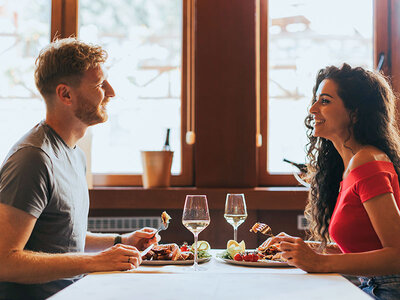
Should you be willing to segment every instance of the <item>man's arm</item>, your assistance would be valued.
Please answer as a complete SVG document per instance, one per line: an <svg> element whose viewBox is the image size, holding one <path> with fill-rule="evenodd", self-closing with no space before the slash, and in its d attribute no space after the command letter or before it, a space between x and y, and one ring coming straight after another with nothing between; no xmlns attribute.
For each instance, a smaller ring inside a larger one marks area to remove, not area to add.
<svg viewBox="0 0 400 300"><path fill-rule="evenodd" d="M85 247L85 252L87 252L100 251L113 246L117 234L111 234L95 233L87 232L86 234Z"/></svg>
<svg viewBox="0 0 400 300"><path fill-rule="evenodd" d="M138 266L141 261L140 255L136 248L125 245L114 246L102 252L94 254L71 253L61 254L51 254L28 251L23 249L27 242L36 222L36 218L23 211L4 204L0 204L0 281L24 283L41 283L64 278L72 277L81 274L98 271L108 271L127 270Z"/></svg>
<svg viewBox="0 0 400 300"><path fill-rule="evenodd" d="M159 235L152 237L157 230L153 228L146 227L139 230L125 234L121 235L122 239L121 244L133 246L140 250L144 250L146 248L151 244L156 244L160 239ZM118 234L111 234L95 233L87 232L86 236L85 247L85 251L89 252L94 251L100 251L114 245L115 238Z"/></svg>

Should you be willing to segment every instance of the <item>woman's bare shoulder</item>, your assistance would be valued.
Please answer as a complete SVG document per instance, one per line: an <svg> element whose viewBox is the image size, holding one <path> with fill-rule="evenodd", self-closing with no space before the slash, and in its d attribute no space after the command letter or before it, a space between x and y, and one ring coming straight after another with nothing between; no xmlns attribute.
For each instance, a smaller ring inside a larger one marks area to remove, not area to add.
<svg viewBox="0 0 400 300"><path fill-rule="evenodd" d="M377 148L372 146L365 146L360 150L356 153L350 161L348 169L349 169L349 171L358 167L366 163L373 161L385 161L389 162L391 161L388 156L384 152Z"/></svg>

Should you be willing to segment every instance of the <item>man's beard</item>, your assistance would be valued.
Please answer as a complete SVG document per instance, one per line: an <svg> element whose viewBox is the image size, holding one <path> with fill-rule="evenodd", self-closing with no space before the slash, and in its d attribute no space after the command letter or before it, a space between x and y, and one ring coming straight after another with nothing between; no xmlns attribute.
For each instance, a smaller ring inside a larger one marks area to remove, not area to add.
<svg viewBox="0 0 400 300"><path fill-rule="evenodd" d="M98 105L92 105L85 99L81 97L77 107L74 112L76 117L84 123L89 126L91 126L100 123L106 122L108 118L108 115L105 107L109 101L109 99L105 99Z"/></svg>

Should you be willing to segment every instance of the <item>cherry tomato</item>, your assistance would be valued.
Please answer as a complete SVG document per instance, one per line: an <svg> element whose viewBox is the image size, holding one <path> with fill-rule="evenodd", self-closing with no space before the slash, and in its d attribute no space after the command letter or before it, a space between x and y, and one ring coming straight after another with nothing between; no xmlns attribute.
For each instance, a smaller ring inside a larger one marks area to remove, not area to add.
<svg viewBox="0 0 400 300"><path fill-rule="evenodd" d="M252 255L250 254L245 254L243 258L245 260L243 261L247 261L251 262L252 260Z"/></svg>
<svg viewBox="0 0 400 300"><path fill-rule="evenodd" d="M258 260L258 255L255 253L253 253L252 256L252 260L253 262L257 262Z"/></svg>
<svg viewBox="0 0 400 300"><path fill-rule="evenodd" d="M189 251L189 247L188 249L187 245L183 245L180 249L182 251Z"/></svg>
<svg viewBox="0 0 400 300"><path fill-rule="evenodd" d="M236 253L238 254L235 254L234 259L236 261L242 261L243 259L242 255L240 253Z"/></svg>

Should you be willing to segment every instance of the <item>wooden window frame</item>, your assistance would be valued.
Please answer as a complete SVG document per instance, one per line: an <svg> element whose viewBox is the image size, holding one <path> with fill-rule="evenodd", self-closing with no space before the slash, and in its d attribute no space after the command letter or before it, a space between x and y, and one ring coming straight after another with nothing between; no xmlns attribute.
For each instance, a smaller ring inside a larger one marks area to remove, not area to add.
<svg viewBox="0 0 400 300"><path fill-rule="evenodd" d="M191 38L192 28L194 25L192 20L194 0L182 0L183 9L182 32L183 39L182 42L182 64L181 68L182 72L181 91L181 174L171 176L171 186L193 186L193 145L190 145L185 142L187 119L187 102L193 93L191 89L192 75L191 67L193 64L193 38ZM51 41L55 38L64 38L74 36L78 36L78 14L79 0L52 0L51 33ZM110 186L142 186L142 178L141 174L103 174L93 173L93 187Z"/></svg>
<svg viewBox="0 0 400 300"><path fill-rule="evenodd" d="M260 66L260 78L261 118L261 134L264 142L258 150L258 182L259 186L298 186L299 184L292 174L270 174L268 171L267 159L268 137L268 4L266 0L260 0ZM394 51L391 51L391 41L396 40L394 35L391 32L390 28L397 28L390 22L399 22L395 18L391 17L391 11L399 11L399 5L392 0L375 0L374 3L374 67L376 67L380 53L385 53L386 57L383 69L384 74L388 76L393 76L392 71L391 62L396 59L398 65L399 57L393 58ZM399 86L394 86L395 90ZM398 41L398 32L397 34L397 43Z"/></svg>
<svg viewBox="0 0 400 300"><path fill-rule="evenodd" d="M268 59L267 55L268 35L268 0L245 1L239 0L218 0L218 5L212 0L183 0L182 111L182 175L172 177L171 182L172 186L194 186L198 188L234 187L239 188L253 188L259 186L299 186L293 175L267 174L268 112ZM384 73L392 78L395 91L400 91L400 55L391 50L400 47L399 17L400 3L394 0L374 0L374 66L380 53L385 52L387 57L383 69ZM52 0L52 38L56 33L60 38L78 34L78 0ZM95 187L108 186L141 186L141 175L118 175L94 174ZM185 144L185 130L187 126L187 101L196 98L195 121L196 141L194 145ZM257 42L254 29L257 24L253 16L257 11L259 6L260 20L259 50L256 49ZM256 138L259 127L261 132L263 144L258 148ZM257 92L261 101L257 103ZM258 117L261 125L256 125ZM255 66L258 59L260 66Z"/></svg>

